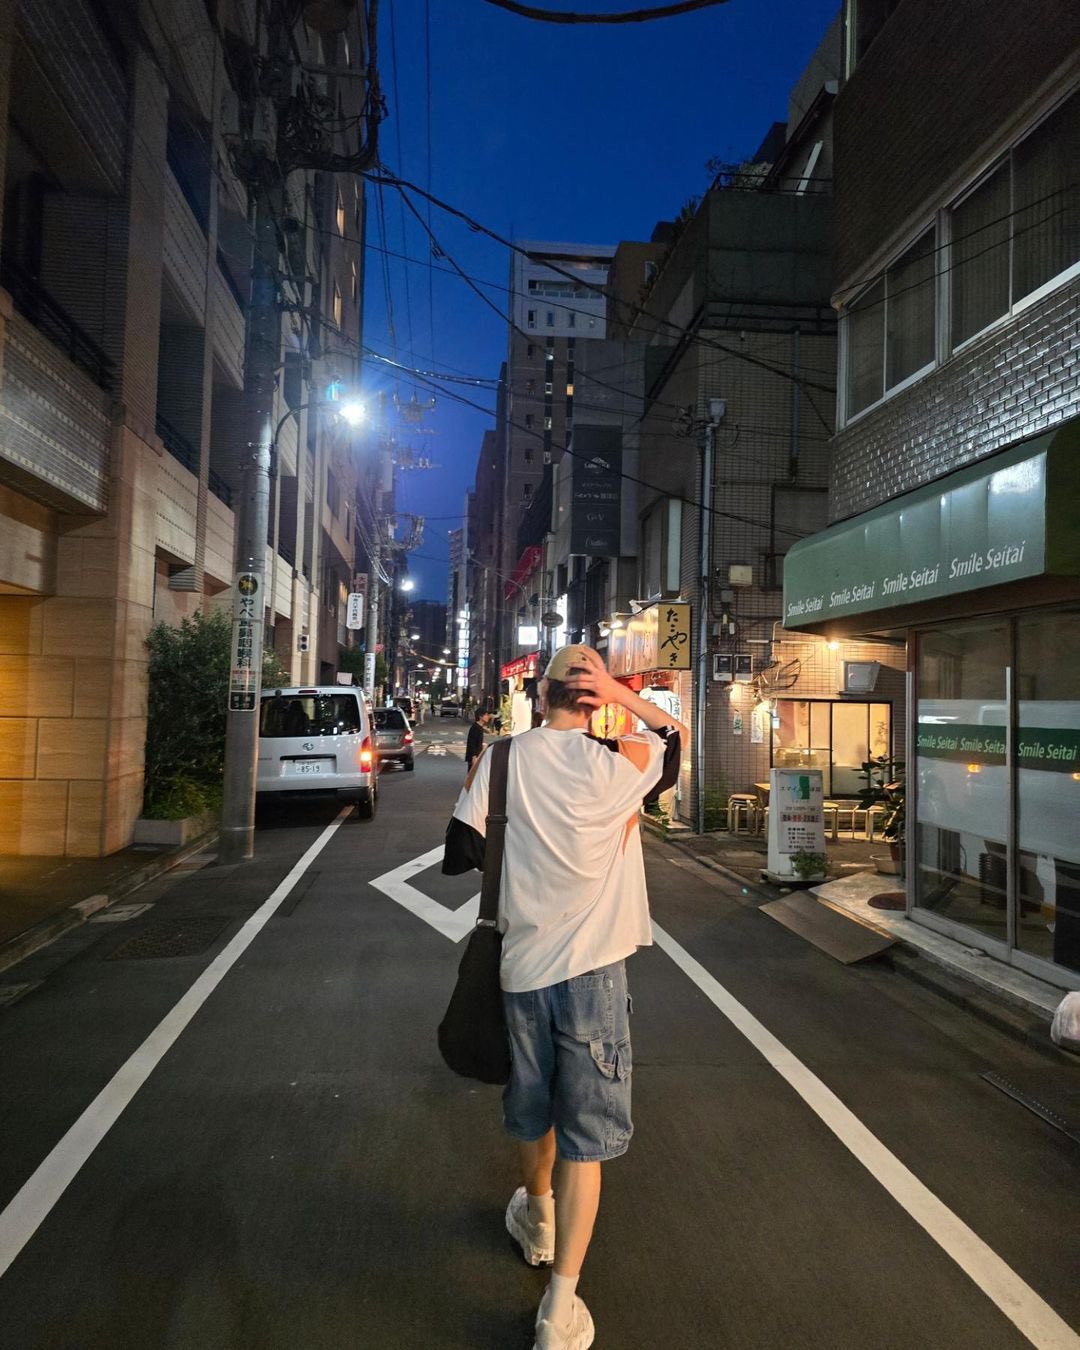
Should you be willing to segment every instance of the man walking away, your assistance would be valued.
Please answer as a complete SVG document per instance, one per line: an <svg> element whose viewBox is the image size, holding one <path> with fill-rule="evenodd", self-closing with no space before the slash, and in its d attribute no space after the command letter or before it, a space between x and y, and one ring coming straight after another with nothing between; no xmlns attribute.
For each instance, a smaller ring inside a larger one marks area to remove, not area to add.
<svg viewBox="0 0 1080 1350"><path fill-rule="evenodd" d="M466 745L465 756L467 770L471 770L473 764L484 748L484 734L482 722L484 714L478 706L474 713L473 721L469 728Z"/></svg>
<svg viewBox="0 0 1080 1350"><path fill-rule="evenodd" d="M594 1340L593 1318L575 1290L598 1212L602 1163L625 1153L633 1130L630 1113L631 1057L625 958L652 941L638 822L640 803L675 783L686 728L612 678L594 650L575 644L554 655L539 690L548 715L543 725L515 736L510 753L499 925L503 933L501 984L512 1050L511 1077L503 1093L504 1127L518 1141L524 1181L509 1202L505 1223L531 1266L553 1263L553 1274L537 1313L534 1350L585 1350ZM454 874L482 866L491 757L481 754L461 791L447 835L443 872ZM643 732L603 742L586 734L592 711L608 703L621 704L646 726Z"/></svg>

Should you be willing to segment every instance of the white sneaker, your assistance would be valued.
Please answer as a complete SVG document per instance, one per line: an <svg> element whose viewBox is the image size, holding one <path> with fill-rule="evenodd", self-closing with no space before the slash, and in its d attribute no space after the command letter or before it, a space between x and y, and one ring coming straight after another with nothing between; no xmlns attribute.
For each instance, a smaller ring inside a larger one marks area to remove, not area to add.
<svg viewBox="0 0 1080 1350"><path fill-rule="evenodd" d="M527 1189L523 1186L514 1191L506 1211L506 1229L521 1247L524 1258L530 1266L551 1265L554 1259L555 1233L554 1224L533 1223L529 1217Z"/></svg>
<svg viewBox="0 0 1080 1350"><path fill-rule="evenodd" d="M534 1345L533 1350L585 1350L593 1344L595 1330L592 1317L583 1301L575 1295L571 1321L569 1328L556 1327L553 1323L538 1315ZM542 1299L540 1314L545 1310Z"/></svg>

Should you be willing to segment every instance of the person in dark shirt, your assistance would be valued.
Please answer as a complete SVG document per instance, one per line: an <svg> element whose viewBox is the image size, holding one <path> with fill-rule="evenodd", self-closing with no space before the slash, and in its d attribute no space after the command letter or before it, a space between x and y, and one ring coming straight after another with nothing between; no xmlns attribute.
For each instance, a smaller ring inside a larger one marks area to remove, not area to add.
<svg viewBox="0 0 1080 1350"><path fill-rule="evenodd" d="M478 707L474 714L474 719L468 731L465 756L467 770L471 770L473 763L484 748L484 732L482 722L484 714Z"/></svg>

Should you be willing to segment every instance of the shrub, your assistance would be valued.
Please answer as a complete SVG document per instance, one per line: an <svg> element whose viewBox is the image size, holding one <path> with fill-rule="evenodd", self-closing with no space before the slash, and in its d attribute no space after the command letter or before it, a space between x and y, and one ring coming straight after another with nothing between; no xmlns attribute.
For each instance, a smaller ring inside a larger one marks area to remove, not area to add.
<svg viewBox="0 0 1080 1350"><path fill-rule="evenodd" d="M175 628L160 622L153 626L145 642L149 653L148 721L143 812L147 817L173 819L202 812L219 804L223 777L228 676L231 644L231 618L224 611L207 614L198 613Z"/></svg>

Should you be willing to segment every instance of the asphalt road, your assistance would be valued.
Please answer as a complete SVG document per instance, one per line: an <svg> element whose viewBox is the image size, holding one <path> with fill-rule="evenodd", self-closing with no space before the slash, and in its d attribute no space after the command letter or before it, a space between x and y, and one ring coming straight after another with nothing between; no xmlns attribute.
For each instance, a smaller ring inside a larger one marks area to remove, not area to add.
<svg viewBox="0 0 1080 1350"><path fill-rule="evenodd" d="M433 1037L460 959L452 914L478 891L477 877L442 878L436 854L461 777L465 723L438 718L421 729L416 772L386 771L376 821L342 820L328 803L278 808L260 817L256 862L240 867L200 866L128 898L151 907L129 918L87 925L4 975L29 990L0 1013L0 1320L2 1350L353 1350L529 1350L533 1312L547 1277L520 1262L502 1228L502 1210L516 1182L513 1151L500 1132L498 1091L456 1080L439 1062ZM942 1348L964 1350L1079 1347L1080 1145L983 1081L988 1070L1030 1083L1079 1072L1009 1038L882 964L846 969L756 911L758 901L664 845L648 844L652 908L664 943L633 957L636 1138L627 1157L607 1167L599 1225L580 1287L597 1320L596 1346L632 1350Z"/></svg>

